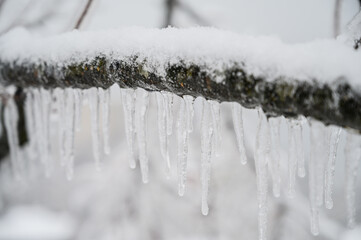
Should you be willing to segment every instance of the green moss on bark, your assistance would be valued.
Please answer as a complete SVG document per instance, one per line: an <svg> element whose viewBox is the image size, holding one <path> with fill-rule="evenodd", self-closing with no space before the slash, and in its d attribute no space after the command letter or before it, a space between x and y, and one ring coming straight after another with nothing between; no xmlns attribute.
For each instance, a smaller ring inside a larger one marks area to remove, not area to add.
<svg viewBox="0 0 361 240"><path fill-rule="evenodd" d="M135 88L139 87L152 91L158 91L162 90L169 91L180 96L187 95L198 96L222 102L227 101L233 101L238 102L247 108L261 107L268 116L275 116L296 117L300 115L317 119L325 123L361 130L361 100L360 93L352 88L345 79L335 79L331 85L318 83L316 80L312 82L295 79L286 79L281 76L273 81L251 75L245 71L242 64L235 64L221 72L207 68L207 66L187 65L182 62L166 66L164 75L159 74L148 67L145 61L139 63L136 56L130 58L125 61L107 59L104 55L91 60L60 67L45 63L37 65L0 62L1 82L6 85L11 84L22 87L39 87L52 88L59 87L64 88L68 87L85 89L93 87L107 88L114 84L118 84L122 88L126 87Z"/></svg>

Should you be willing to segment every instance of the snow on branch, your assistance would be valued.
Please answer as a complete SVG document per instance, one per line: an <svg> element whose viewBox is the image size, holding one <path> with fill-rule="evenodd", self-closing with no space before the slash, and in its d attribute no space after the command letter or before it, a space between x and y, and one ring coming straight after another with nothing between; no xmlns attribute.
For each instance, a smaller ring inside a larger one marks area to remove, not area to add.
<svg viewBox="0 0 361 240"><path fill-rule="evenodd" d="M22 29L17 29L0 38L0 78L2 84L25 87L66 88L70 87L85 89L93 87L107 88L114 84L124 88L142 88L152 91L165 90L181 96L185 95L200 96L210 100L238 102L248 108L261 107L268 116L277 116L294 117L301 115L317 119L325 123L361 130L361 102L360 85L361 69L358 65L361 61L361 53L353 50L334 40L320 40L303 44L286 44L273 37L250 37L210 28L173 29L175 28L160 29L129 28L117 30L93 32L83 32L75 31L56 36L45 37L34 36Z"/></svg>

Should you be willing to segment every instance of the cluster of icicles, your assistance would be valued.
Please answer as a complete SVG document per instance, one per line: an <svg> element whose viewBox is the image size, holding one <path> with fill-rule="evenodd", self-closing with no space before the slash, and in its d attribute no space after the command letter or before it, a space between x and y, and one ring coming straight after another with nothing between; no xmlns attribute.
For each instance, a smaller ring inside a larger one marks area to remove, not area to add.
<svg viewBox="0 0 361 240"><path fill-rule="evenodd" d="M96 168L100 169L102 164L101 152L110 154L108 125L109 119L109 111L110 91L101 89L93 88L87 90L71 89L54 89L49 91L41 88L29 88L26 94L25 112L26 116L26 127L30 138L27 148L30 156L38 155L45 168L46 175L50 175L51 167L49 163L50 151L50 138L49 123L52 109L57 109L59 126L58 132L61 163L65 170L67 178L71 179L73 175L74 153L74 134L79 128L83 99L87 94L91 115L91 127L93 150ZM311 215L311 232L316 236L319 232L319 226L318 221L320 208L324 205L329 209L333 207L332 195L337 147L340 138L341 128L335 127L326 127L318 122L312 120L310 130L310 143L312 147L308 164L309 192ZM259 239L267 239L267 216L268 178L272 179L272 188L274 197L279 197L281 190L280 145L280 118L267 119L262 110L258 109L259 116L254 155L257 177L259 216ZM143 182L148 183L148 162L146 140L146 115L149 102L149 93L141 88L136 90L130 89L121 89L121 94L125 118L126 137L130 151L129 164L131 168L136 168L136 159L139 159L140 168ZM201 211L206 216L209 210L207 201L212 159L217 155L220 142L220 104L216 101L202 99L201 136ZM180 196L184 195L186 186L189 135L193 130L194 100L193 96L182 96L176 122L177 146L177 164L178 192ZM305 177L306 173L302 139L302 125L308 121L302 120L288 120L289 132L287 195L292 198L295 194L295 186L296 176ZM174 95L168 92L155 92L158 108L158 123L160 146L160 151L164 160L167 174L170 175L169 139L173 131L173 101ZM348 225L352 226L355 222L355 197L356 175L360 153L360 141L357 134L347 133L346 153L346 176ZM18 113L14 99L9 99L5 107L4 122L8 137L12 165L15 177L19 179L23 168L17 130ZM246 164L247 160L244 143L244 135L242 119L242 107L237 103L232 103L232 115L241 164ZM99 114L101 108L102 126L100 126Z"/></svg>

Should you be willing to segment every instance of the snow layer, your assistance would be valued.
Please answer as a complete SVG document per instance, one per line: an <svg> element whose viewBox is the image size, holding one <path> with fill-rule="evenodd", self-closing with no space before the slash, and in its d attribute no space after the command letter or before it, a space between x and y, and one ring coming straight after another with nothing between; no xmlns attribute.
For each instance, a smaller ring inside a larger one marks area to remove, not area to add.
<svg viewBox="0 0 361 240"><path fill-rule="evenodd" d="M207 27L198 27L183 29L170 28L162 29L151 29L134 27L114 30L80 32L74 31L54 36L43 37L37 36L21 28L16 29L6 34L0 38L0 60L5 61L17 61L21 62L36 61L47 61L51 63L63 64L90 59L100 54L121 60L127 60L129 56L135 55L139 57L137 61L147 60L147 66L159 74L164 74L164 67L169 63L173 64L182 60L187 64L192 63L200 65L206 65L208 70L220 70L236 63L243 64L248 73L265 77L270 80L280 76L292 79L310 80L315 79L322 82L333 81L340 77L344 77L353 85L360 85L361 68L358 67L361 60L361 53L356 51L336 40L328 39L316 40L308 43L294 44L286 44L276 37L270 36L261 36L257 37L239 34Z"/></svg>

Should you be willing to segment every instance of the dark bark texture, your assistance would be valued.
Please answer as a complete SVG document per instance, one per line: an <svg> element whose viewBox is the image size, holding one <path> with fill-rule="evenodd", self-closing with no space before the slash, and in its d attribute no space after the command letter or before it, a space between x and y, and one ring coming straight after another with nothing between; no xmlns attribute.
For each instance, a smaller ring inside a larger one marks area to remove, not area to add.
<svg viewBox="0 0 361 240"><path fill-rule="evenodd" d="M361 131L361 94L350 86L346 79L332 79L329 84L324 84L317 81L303 81L295 79L286 79L281 76L272 82L260 77L256 77L244 71L242 64L237 64L221 72L211 71L204 66L192 65L186 65L181 62L166 67L166 76L161 76L154 71L145 70L144 65L136 61L136 56L127 61L108 60L104 55L91 60L61 67L49 65L46 61L42 64L21 64L0 62L0 82L5 85L15 85L23 88L32 87L57 88L68 88L66 87L85 89L93 87L107 88L114 84L118 84L121 88L143 88L150 91L158 91L163 90L171 92L179 96L190 95L196 97L200 96L221 102L237 102L247 108L261 107L268 117L281 116L293 118L301 115L319 120L327 125L331 124ZM216 77L222 81L213 81Z"/></svg>

